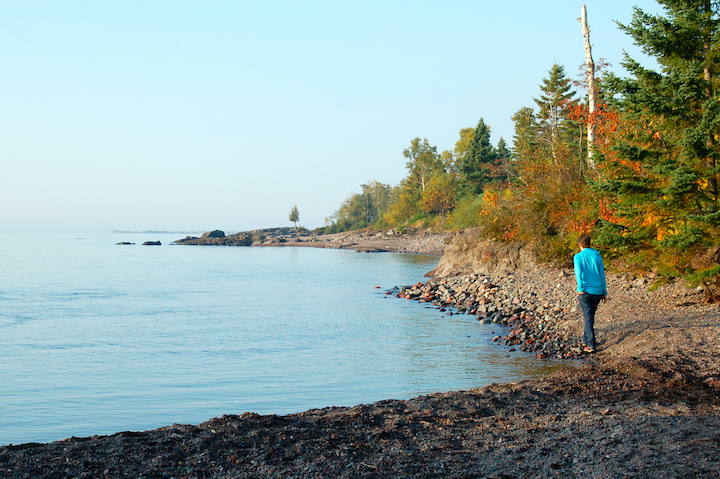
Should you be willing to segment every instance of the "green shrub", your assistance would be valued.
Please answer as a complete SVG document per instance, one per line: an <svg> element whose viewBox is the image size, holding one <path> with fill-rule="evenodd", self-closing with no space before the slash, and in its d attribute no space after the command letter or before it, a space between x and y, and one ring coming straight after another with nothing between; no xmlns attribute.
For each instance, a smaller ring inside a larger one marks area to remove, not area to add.
<svg viewBox="0 0 720 479"><path fill-rule="evenodd" d="M446 228L456 231L479 226L480 222L480 214L483 208L484 204L482 196L478 195L467 195L459 200L452 212L448 215L446 223Z"/></svg>

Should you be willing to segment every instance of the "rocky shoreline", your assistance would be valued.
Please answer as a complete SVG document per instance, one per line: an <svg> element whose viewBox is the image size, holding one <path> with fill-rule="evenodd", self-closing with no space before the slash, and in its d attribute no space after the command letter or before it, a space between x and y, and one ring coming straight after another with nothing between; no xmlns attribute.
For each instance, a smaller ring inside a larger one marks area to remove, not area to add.
<svg viewBox="0 0 720 479"><path fill-rule="evenodd" d="M601 307L596 318L600 352L539 380L497 385L466 391L438 393L407 400L390 400L347 408L324 408L286 416L248 414L223 416L198 425L175 425L150 431L69 439L48 444L28 444L0 447L0 478L124 477L227 478L385 477L522 478L549 477L720 477L720 315L717 305L703 303L704 295L677 282L650 291L648 279L609 274L610 301ZM454 278L443 278L393 291L400 296L437 305L439 315L470 313L468 320L508 322L507 332L497 339L498 347L522 349L551 357L573 352L582 328L580 313L574 307L574 279L570 271L536 266L522 270L463 274Z"/></svg>
<svg viewBox="0 0 720 479"><path fill-rule="evenodd" d="M402 232L395 230L379 232L356 231L322 235L316 235L305 229L283 228L270 228L226 235L223 231L217 230L205 233L200 237L189 236L175 241L174 244L190 245L239 246L268 247L304 247L353 250L359 252L393 252L442 256L447 240L452 236L444 233L433 233L424 229L409 229Z"/></svg>
<svg viewBox="0 0 720 479"><path fill-rule="evenodd" d="M473 315L481 324L494 323L511 328L505 336L497 336L493 339L506 345L515 346L522 351L535 353L538 359L572 359L584 356L582 345L576 331L565 323L564 318L577 312L577 307L571 300L572 296L567 294L573 287L567 273L561 269L550 288L531 288L532 278L522 281L511 274L503 278L497 278L476 274L432 280L401 288L394 296L401 298L417 300L422 303L432 303L439 311L450 315L455 314ZM511 346L508 352L513 352L516 348Z"/></svg>
<svg viewBox="0 0 720 479"><path fill-rule="evenodd" d="M447 242L453 235L433 233L425 229L416 230L410 229L404 232L393 230L382 232L347 232L325 235L290 238L283 242L276 239L253 245L266 247L289 246L298 246L319 248L342 249L352 250L363 253L370 252L391 252L411 254L421 254L439 256L443 254Z"/></svg>

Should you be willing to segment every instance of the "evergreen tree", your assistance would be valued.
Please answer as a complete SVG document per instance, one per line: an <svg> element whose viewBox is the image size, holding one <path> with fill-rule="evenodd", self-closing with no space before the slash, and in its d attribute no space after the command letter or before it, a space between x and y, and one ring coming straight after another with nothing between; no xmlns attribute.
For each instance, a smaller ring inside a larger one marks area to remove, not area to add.
<svg viewBox="0 0 720 479"><path fill-rule="evenodd" d="M539 149L538 145L539 129L538 121L533 109L529 107L523 107L514 114L512 118L515 125L514 129L513 144L511 155L520 170L525 165L541 161L539 157ZM521 173L519 180L522 182L527 182Z"/></svg>
<svg viewBox="0 0 720 479"><path fill-rule="evenodd" d="M572 88L572 84L565 74L564 67L555 63L549 71L549 77L542 80L540 97L534 99L539 108L538 118L541 137L553 158L557 159L560 154L560 147L572 144L568 140L578 128L577 123L567 120L569 103L577 93Z"/></svg>
<svg viewBox="0 0 720 479"><path fill-rule="evenodd" d="M498 143L497 150L497 172L494 176L509 183L512 172L511 153L503 137L501 137Z"/></svg>
<svg viewBox="0 0 720 479"><path fill-rule="evenodd" d="M513 147L511 152L513 159L517 160L526 156L530 156L531 152L537 150L537 145L538 127L537 118L533 109L529 107L523 107L515 113L512 117L514 124Z"/></svg>
<svg viewBox="0 0 720 479"><path fill-rule="evenodd" d="M460 170L464 187L469 191L478 194L482 193L485 185L489 182L490 176L490 166L494 163L497 158L497 152L490 142L490 127L486 125L483 119L481 118L476 128L468 149L462 160Z"/></svg>
<svg viewBox="0 0 720 479"><path fill-rule="evenodd" d="M679 272L688 265L682 262L704 245L716 243L720 216L718 211L717 162L720 155L720 101L718 75L720 67L720 2L707 0L659 0L665 11L665 15L650 15L635 7L630 25L618 25L649 55L655 58L660 66L659 72L648 68L626 55L623 65L633 77L622 79L612 76L608 78L609 101L619 112L627 127L602 160L602 174L597 183L599 189L609 195L616 205L612 218L603 225L601 240L625 250L655 248L661 255L665 255Z"/></svg>

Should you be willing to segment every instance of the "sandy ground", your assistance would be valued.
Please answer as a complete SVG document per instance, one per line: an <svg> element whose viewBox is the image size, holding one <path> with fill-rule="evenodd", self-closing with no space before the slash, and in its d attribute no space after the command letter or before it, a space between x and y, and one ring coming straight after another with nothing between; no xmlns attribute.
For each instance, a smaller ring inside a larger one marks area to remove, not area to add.
<svg viewBox="0 0 720 479"><path fill-rule="evenodd" d="M439 393L407 400L390 400L348 408L326 408L284 416L247 414L217 418L198 425L174 425L150 431L69 439L48 444L28 444L0 447L0 477L13 478L116 477L201 478L322 477L464 477L513 478L560 477L625 478L720 477L720 316L717 305L704 305L702 295L676 283L649 292L646 284L638 284L613 276L609 281L611 300L598 311L597 328L600 350L578 367L569 367L539 380L497 385L466 391ZM512 280L549 298L572 295L558 270L540 268L515 275ZM574 328L581 334L580 312L563 316L557 327Z"/></svg>

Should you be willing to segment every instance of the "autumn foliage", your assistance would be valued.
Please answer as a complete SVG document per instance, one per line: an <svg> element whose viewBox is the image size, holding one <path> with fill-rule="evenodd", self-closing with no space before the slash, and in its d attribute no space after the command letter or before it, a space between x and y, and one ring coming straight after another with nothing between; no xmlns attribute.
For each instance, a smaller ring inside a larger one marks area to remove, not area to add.
<svg viewBox="0 0 720 479"><path fill-rule="evenodd" d="M490 142L490 127L481 118L476 128L463 128L453 151L440 152L426 140L414 139L404 153L409 175L393 188L387 187L387 201L365 220L353 224L380 227L429 226L454 229L478 227L481 235L501 241L522 241L531 245L541 260L569 262L579 234L590 233L606 257L619 259L631 267L653 269L666 276L688 275L706 280L720 274L718 181L720 153L720 4L703 0L660 0L664 15L649 15L635 7L632 23L619 26L661 66L656 72L626 56L623 66L631 75L626 79L602 71L596 80L597 109L590 115L584 99L574 89L583 83L570 81L561 65L553 65L541 82L534 108L522 107L513 117L515 128L511 150L502 138L495 147ZM587 145L587 128L595 128L595 143ZM347 203L362 205L361 197ZM351 210L343 206L339 218Z"/></svg>

